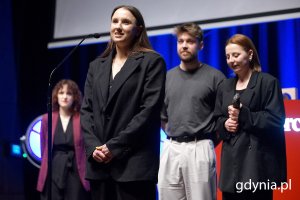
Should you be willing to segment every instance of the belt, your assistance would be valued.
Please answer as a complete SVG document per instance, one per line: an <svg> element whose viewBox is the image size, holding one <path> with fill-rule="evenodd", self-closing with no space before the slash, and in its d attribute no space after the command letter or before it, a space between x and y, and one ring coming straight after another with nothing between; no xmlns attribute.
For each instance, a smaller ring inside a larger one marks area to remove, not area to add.
<svg viewBox="0 0 300 200"><path fill-rule="evenodd" d="M169 139L179 142L188 142L207 139L212 139L210 135L211 134L198 134L200 135L187 136L189 135L181 136L177 136L173 137L167 136L167 139Z"/></svg>

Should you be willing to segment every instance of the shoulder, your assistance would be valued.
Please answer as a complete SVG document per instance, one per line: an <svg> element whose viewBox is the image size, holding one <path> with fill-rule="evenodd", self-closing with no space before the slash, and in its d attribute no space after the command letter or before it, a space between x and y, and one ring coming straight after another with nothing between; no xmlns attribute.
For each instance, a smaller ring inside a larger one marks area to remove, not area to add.
<svg viewBox="0 0 300 200"><path fill-rule="evenodd" d="M42 118L42 123L45 122L47 122L48 118L48 114L46 113L43 114L41 120Z"/></svg>
<svg viewBox="0 0 300 200"><path fill-rule="evenodd" d="M270 81L277 81L278 79L272 75L268 73L262 72L257 73L262 77L260 78Z"/></svg>
<svg viewBox="0 0 300 200"><path fill-rule="evenodd" d="M94 60L93 59L90 63L91 68L93 66L98 66L102 63L106 61L108 58L109 57L101 57L100 56L96 57Z"/></svg>
<svg viewBox="0 0 300 200"><path fill-rule="evenodd" d="M220 70L205 63L204 62L202 67L205 69L203 70L205 70L209 72L211 72L209 73L215 76L219 76L225 78L225 76Z"/></svg>
<svg viewBox="0 0 300 200"><path fill-rule="evenodd" d="M236 78L234 77L230 77L232 78L227 78L223 79L223 80L220 84L219 86L221 90L224 89L228 88L232 88L236 81Z"/></svg>
<svg viewBox="0 0 300 200"><path fill-rule="evenodd" d="M144 61L142 62L149 63L163 63L165 66L165 62L162 56L158 53L154 51L150 51L148 52L142 52L135 55L134 56L137 60L141 59Z"/></svg>
<svg viewBox="0 0 300 200"><path fill-rule="evenodd" d="M110 59L110 55L106 57L101 57L99 56L97 57L89 63L89 68L88 70L89 74L93 74L100 70L108 64L108 62L106 62Z"/></svg>
<svg viewBox="0 0 300 200"><path fill-rule="evenodd" d="M80 119L80 113L78 112L74 112L73 115L73 119Z"/></svg>
<svg viewBox="0 0 300 200"><path fill-rule="evenodd" d="M151 52L142 52L137 54L133 56L133 60L134 59L139 62L140 67L151 70L154 69L156 69L153 71L159 70L166 71L166 64L163 58L163 57L159 56L161 55L153 51L149 51Z"/></svg>
<svg viewBox="0 0 300 200"><path fill-rule="evenodd" d="M42 119L42 124L47 124L48 122L48 113L44 113L43 115L42 113L41 121ZM59 114L58 115L58 111L53 111L52 114L52 118L57 118Z"/></svg>
<svg viewBox="0 0 300 200"><path fill-rule="evenodd" d="M217 86L226 79L226 77L220 70L213 67L209 65L205 64L203 64L203 71L202 71L205 75L205 80L209 82L211 81L212 82L214 86L219 87Z"/></svg>
<svg viewBox="0 0 300 200"><path fill-rule="evenodd" d="M254 79L252 80L253 84L256 84L268 86L268 85L277 83L279 82L278 79L270 74L262 72L253 72L251 79Z"/></svg>
<svg viewBox="0 0 300 200"><path fill-rule="evenodd" d="M169 76L173 76L179 73L180 71L179 66L176 66L172 68L167 71L167 78Z"/></svg>
<svg viewBox="0 0 300 200"><path fill-rule="evenodd" d="M158 52L154 51L148 51L146 52L142 52L141 54L146 57L153 58L162 58L162 57Z"/></svg>
<svg viewBox="0 0 300 200"><path fill-rule="evenodd" d="M281 87L278 79L272 75L267 73L261 72L259 72L258 75L259 78L262 86L263 87L267 88L265 89L270 89L276 87L274 88Z"/></svg>

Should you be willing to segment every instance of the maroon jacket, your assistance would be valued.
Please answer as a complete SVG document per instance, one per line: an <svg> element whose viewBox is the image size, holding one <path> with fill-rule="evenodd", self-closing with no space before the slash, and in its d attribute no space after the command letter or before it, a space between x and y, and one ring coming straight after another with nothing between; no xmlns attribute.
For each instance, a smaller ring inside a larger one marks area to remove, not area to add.
<svg viewBox="0 0 300 200"><path fill-rule="evenodd" d="M80 179L84 188L88 191L89 189L89 185L88 181L85 180L86 160L83 137L82 138L82 133L80 125L80 117L78 113L73 115L73 135L74 141L75 155L77 167L79 173ZM37 190L41 192L42 192L46 181L48 165L47 166L48 160L48 142L47 144L48 138L48 115L44 114L42 118L40 137L41 143L41 151L42 159L39 174L37 186ZM53 112L52 115L52 142L53 144L54 134L56 128L59 115L58 112Z"/></svg>

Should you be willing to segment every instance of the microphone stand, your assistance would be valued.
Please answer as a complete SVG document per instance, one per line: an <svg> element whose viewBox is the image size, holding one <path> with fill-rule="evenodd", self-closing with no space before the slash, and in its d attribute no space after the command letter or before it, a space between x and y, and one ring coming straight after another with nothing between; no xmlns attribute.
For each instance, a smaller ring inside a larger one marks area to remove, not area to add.
<svg viewBox="0 0 300 200"><path fill-rule="evenodd" d="M95 38L99 38L101 35L98 33L93 33L95 34L90 34L83 37L81 41L67 54L64 58L51 72L49 78L48 85L47 102L48 124L48 162L47 179L46 179L48 183L47 188L48 186L48 195L47 193L48 200L52 200L52 89L51 80L54 73L57 69L61 67L64 62L72 55L85 39L94 37Z"/></svg>

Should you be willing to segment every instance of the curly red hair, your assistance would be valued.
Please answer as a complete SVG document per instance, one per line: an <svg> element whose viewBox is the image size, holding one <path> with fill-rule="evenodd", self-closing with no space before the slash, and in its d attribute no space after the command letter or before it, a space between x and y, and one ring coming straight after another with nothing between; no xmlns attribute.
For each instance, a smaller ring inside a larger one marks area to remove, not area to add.
<svg viewBox="0 0 300 200"><path fill-rule="evenodd" d="M74 112L79 112L81 107L82 99L82 95L80 90L78 86L74 81L67 79L63 79L56 84L52 92L52 111L58 111L59 109L58 99L57 97L59 90L63 88L64 85L67 85L68 90L70 91L73 96L74 101L72 106L71 107L71 111Z"/></svg>

